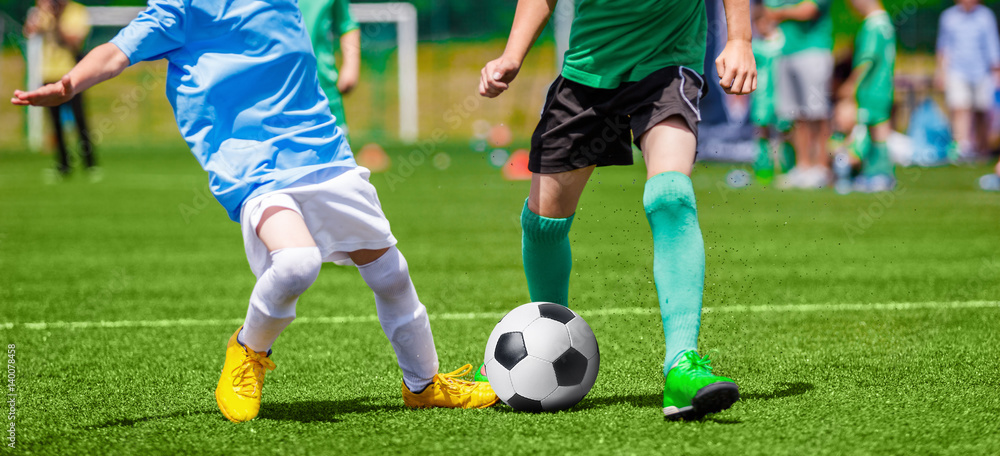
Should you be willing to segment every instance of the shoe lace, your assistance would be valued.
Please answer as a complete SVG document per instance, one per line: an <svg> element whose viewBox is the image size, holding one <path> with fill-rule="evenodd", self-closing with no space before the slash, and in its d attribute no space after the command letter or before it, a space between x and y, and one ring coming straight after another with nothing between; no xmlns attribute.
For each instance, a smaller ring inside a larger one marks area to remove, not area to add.
<svg viewBox="0 0 1000 456"><path fill-rule="evenodd" d="M467 393L476 387L476 383L471 381L466 380L459 378L464 376L473 370L473 366L469 363L450 373L439 373L434 376L433 383L437 384L440 388L444 389L452 393L459 394Z"/></svg>
<svg viewBox="0 0 1000 456"><path fill-rule="evenodd" d="M243 362L232 371L233 382L232 386L239 389L241 395L253 397L259 397L261 393L260 385L262 385L264 377L265 369L273 371L276 367L275 363L265 355L256 352L246 347L247 355Z"/></svg>
<svg viewBox="0 0 1000 456"><path fill-rule="evenodd" d="M693 350L686 353L685 356L689 364L691 370L695 370L710 374L714 368L710 365L711 360L709 355L700 356Z"/></svg>

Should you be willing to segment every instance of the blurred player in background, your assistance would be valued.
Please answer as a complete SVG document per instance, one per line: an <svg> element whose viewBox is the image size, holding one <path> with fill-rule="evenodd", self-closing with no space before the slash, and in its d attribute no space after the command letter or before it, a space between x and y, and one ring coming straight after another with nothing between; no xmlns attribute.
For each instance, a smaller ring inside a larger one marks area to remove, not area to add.
<svg viewBox="0 0 1000 456"><path fill-rule="evenodd" d="M43 82L47 84L56 82L76 64L91 29L89 16L86 7L78 3L65 0L38 0L26 21L24 31L27 36L38 34L42 36L43 49L42 72ZM82 94L78 94L67 101L75 120L80 141L81 158L92 182L101 179L101 174L97 166L94 150L86 120L86 116ZM47 108L53 123L57 145L56 168L47 178L54 181L66 177L71 171L68 148L61 115L64 104Z"/></svg>
<svg viewBox="0 0 1000 456"><path fill-rule="evenodd" d="M854 9L865 18L856 37L852 72L843 86L845 91L853 92L856 107L856 122L868 129L858 154L861 161L861 172L854 182L854 191L875 192L892 190L895 186L894 166L890 158L887 143L891 131L890 118L893 102L894 88L893 83L896 52L895 30L890 18L879 0L851 0Z"/></svg>
<svg viewBox="0 0 1000 456"><path fill-rule="evenodd" d="M776 118L776 69L784 44L784 36L771 17L765 11L760 3L753 3L754 27L757 33L753 41L753 49L757 70L757 87L751 96L751 119L756 127L758 147L757 157L753 164L754 173L758 181L765 185L769 185L775 176L789 170L794 163L794 150L784 137L788 129L787 120ZM781 143L776 150L773 146L775 133L781 133Z"/></svg>
<svg viewBox="0 0 1000 456"><path fill-rule="evenodd" d="M936 53L937 57L936 86L944 91L952 125L952 134L955 140L951 155L953 159L974 159L987 149L989 126L988 113L994 104L995 96L996 78L1000 77L1000 39L994 13L977 0L956 0L955 5L945 10L940 17Z"/></svg>
<svg viewBox="0 0 1000 456"><path fill-rule="evenodd" d="M402 395L407 407L482 408L499 400L487 384L457 379L472 369L471 364L450 374L438 374L438 360L426 310L418 298L405 260L397 247L373 186L368 182L369 170L357 166L341 130L335 124L317 79L316 61L294 0L206 2L187 0L150 0L148 7L110 42L94 49L60 81L30 92L15 91L13 105L56 106L92 86L115 76L138 61L166 58L170 63L167 76L167 93L182 135L209 176L210 189L234 221L241 223L247 257L257 280L250 298L245 323L230 336L215 398L224 416L235 423L255 418L259 411L265 370L275 369L270 350L277 337L295 319L297 298L314 283L323 261L355 265L374 294L379 321L397 356L403 374Z"/></svg>
<svg viewBox="0 0 1000 456"><path fill-rule="evenodd" d="M777 111L779 118L793 119L792 140L796 156L795 166L778 181L779 186L786 188L821 188L829 182L831 175L826 147L829 140L830 92L830 82L833 66L833 30L830 12L831 0L763 0L773 21L778 22L785 39L782 57L778 66L777 83Z"/></svg>
<svg viewBox="0 0 1000 456"><path fill-rule="evenodd" d="M533 135L529 161L532 178L530 192L521 213L523 262L531 299L567 305L572 260L568 235L583 189L596 166L632 165L632 142L642 150L647 170L643 203L653 236L653 269L665 339L663 412L667 419L696 419L729 408L740 396L733 380L713 374L708 358L696 354L705 274L705 253L691 178L696 151L700 100L708 88L703 77L706 49L707 19L703 1L661 0L624 1L579 0L561 75L551 84L539 123ZM507 89L517 74L528 51L545 26L556 5L556 0L519 0L505 53L482 68L479 93L494 98ZM724 0L729 40L715 63L726 93L749 94L757 84L752 50L749 1Z"/></svg>
<svg viewBox="0 0 1000 456"><path fill-rule="evenodd" d="M328 100L330 109L337 121L337 125L347 134L348 129L341 95L347 95L358 83L360 71L360 27L350 13L348 0L298 0L306 30L311 40L316 58L320 85ZM335 53L341 52L341 64L338 72L335 60Z"/></svg>

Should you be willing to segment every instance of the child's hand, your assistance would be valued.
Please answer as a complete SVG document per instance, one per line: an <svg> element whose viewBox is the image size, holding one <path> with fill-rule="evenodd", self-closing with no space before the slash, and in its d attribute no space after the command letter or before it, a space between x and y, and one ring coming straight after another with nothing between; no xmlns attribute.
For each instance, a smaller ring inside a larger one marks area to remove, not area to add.
<svg viewBox="0 0 1000 456"><path fill-rule="evenodd" d="M496 97L509 88L509 83L513 81L519 71L520 64L501 56L501 57L487 63L481 71L481 79L479 87L479 92L481 96L492 98Z"/></svg>
<svg viewBox="0 0 1000 456"><path fill-rule="evenodd" d="M715 62L720 79L720 85L726 93L739 95L751 93L756 87L756 67L750 42L743 40L729 40Z"/></svg>
<svg viewBox="0 0 1000 456"><path fill-rule="evenodd" d="M72 99L75 94L73 86L68 75L65 75L59 82L48 84L34 91L26 92L19 90L15 90L11 103L19 106L58 106L67 102Z"/></svg>

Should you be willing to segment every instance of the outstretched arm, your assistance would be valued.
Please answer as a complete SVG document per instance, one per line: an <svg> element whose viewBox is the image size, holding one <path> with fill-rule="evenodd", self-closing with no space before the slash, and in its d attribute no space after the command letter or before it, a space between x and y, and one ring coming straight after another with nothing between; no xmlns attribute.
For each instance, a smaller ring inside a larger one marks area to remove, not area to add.
<svg viewBox="0 0 1000 456"><path fill-rule="evenodd" d="M479 87L480 95L491 98L498 96L509 87L509 83L515 78L526 55L544 28L556 5L557 0L519 0L509 38L503 55L499 58L488 62L481 71L481 79Z"/></svg>
<svg viewBox="0 0 1000 456"><path fill-rule="evenodd" d="M112 78L121 73L130 63L128 57L114 44L107 43L97 47L85 56L70 72L63 76L59 82L48 84L38 89L26 92L16 89L10 103L21 106L58 106L68 101L78 94L99 83Z"/></svg>
<svg viewBox="0 0 1000 456"><path fill-rule="evenodd" d="M751 45L751 32L749 2L745 0L723 0L727 24L728 39L725 47L716 60L717 71L720 78L720 85L728 94L748 94L755 90L757 84L756 77L757 73Z"/></svg>

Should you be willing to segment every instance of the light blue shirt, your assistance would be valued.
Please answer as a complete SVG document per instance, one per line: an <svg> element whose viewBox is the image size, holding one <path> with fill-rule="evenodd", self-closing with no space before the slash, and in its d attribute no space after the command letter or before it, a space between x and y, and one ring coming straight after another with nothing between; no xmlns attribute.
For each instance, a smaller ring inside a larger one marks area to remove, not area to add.
<svg viewBox="0 0 1000 456"><path fill-rule="evenodd" d="M937 45L937 52L946 54L949 73L958 75L968 82L976 83L989 76L991 68L1000 66L1000 38L994 13L987 7L978 5L968 12L956 5L945 10L940 17Z"/></svg>
<svg viewBox="0 0 1000 456"><path fill-rule="evenodd" d="M234 221L238 221L242 205L248 198L279 189L322 182L357 166L343 133L336 125L318 81L315 58L295 0L149 0L149 7L111 40L133 63L164 58L170 63L167 74L166 94L173 107L178 128L201 165L208 173L210 189Z"/></svg>

